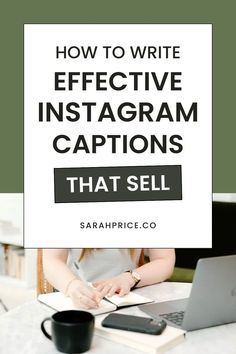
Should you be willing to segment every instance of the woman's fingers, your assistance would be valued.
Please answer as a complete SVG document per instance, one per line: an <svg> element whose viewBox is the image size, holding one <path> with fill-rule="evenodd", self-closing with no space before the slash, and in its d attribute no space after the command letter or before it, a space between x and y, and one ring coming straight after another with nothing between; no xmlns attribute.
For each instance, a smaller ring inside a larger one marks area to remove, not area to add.
<svg viewBox="0 0 236 354"><path fill-rule="evenodd" d="M102 297L101 293L96 289L94 289L90 287L89 288L88 286L81 289L81 293L88 297L89 298L94 301L98 304L99 304L100 300L101 302Z"/></svg>
<svg viewBox="0 0 236 354"><path fill-rule="evenodd" d="M93 285L96 289L96 290L100 292L102 290L104 286L104 284L102 283L97 284L99 283L95 284L97 285L93 284Z"/></svg>
<svg viewBox="0 0 236 354"><path fill-rule="evenodd" d="M80 301L86 308L97 308L98 306L98 305L97 301L90 298L85 295L81 294Z"/></svg>
<svg viewBox="0 0 236 354"><path fill-rule="evenodd" d="M112 296L108 294L114 294L117 288L117 286L116 285L111 283L112 282L101 282L103 283L99 283L96 287L96 289L101 295L101 297L108 296L106 295Z"/></svg>
<svg viewBox="0 0 236 354"><path fill-rule="evenodd" d="M73 302L75 306L79 308L80 307L88 309L91 308L97 308L98 306L98 302L94 299L88 296L87 295L80 292L80 293L73 294L72 299Z"/></svg>
<svg viewBox="0 0 236 354"><path fill-rule="evenodd" d="M123 296L128 294L130 290L129 287L122 287L119 292L119 296Z"/></svg>
<svg viewBox="0 0 236 354"><path fill-rule="evenodd" d="M98 306L98 304L94 301L90 299L83 295L82 295L80 299L75 299L73 302L75 306L75 307L79 308L88 309L97 308Z"/></svg>
<svg viewBox="0 0 236 354"><path fill-rule="evenodd" d="M105 281L98 281L94 283L93 284L93 285L100 293L102 297L107 296L112 296L116 293L117 293L121 296L123 296L129 293L132 284L130 284L130 277L126 274L128 273L123 273L121 274Z"/></svg>
<svg viewBox="0 0 236 354"><path fill-rule="evenodd" d="M119 286L116 284L111 286L109 291L108 292L108 296L110 297L114 295L114 294L120 290L120 286Z"/></svg>
<svg viewBox="0 0 236 354"><path fill-rule="evenodd" d="M104 286L103 289L101 289L100 293L102 297L103 298L108 295L108 294L110 287Z"/></svg>
<svg viewBox="0 0 236 354"><path fill-rule="evenodd" d="M108 295L113 285L111 284L113 283L105 283L107 284L103 284L103 286L100 291L100 293L101 293L103 297Z"/></svg>
<svg viewBox="0 0 236 354"><path fill-rule="evenodd" d="M102 298L101 294L97 290L90 287L84 284L83 285L74 289L70 296L71 296L72 300L76 307L82 307L87 309L92 308L97 308Z"/></svg>
<svg viewBox="0 0 236 354"><path fill-rule="evenodd" d="M101 282L103 283L99 283L96 287L96 290L102 294L106 294L104 296L106 295L107 291L107 290L109 287L108 283L106 282Z"/></svg>
<svg viewBox="0 0 236 354"><path fill-rule="evenodd" d="M81 293L92 299L95 299L99 294L99 292L95 289L92 288L88 286L83 286L80 290Z"/></svg>

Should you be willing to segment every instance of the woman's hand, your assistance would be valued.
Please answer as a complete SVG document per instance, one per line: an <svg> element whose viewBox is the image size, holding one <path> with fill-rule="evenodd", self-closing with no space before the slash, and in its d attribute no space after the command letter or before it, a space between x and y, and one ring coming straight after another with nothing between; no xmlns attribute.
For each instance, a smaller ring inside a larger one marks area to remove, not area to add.
<svg viewBox="0 0 236 354"><path fill-rule="evenodd" d="M131 288L133 287L135 282L134 281L130 273L126 272L114 277L106 280L94 282L93 284L94 288L101 293L102 297L107 296L111 296L118 292L119 296L123 296L129 293Z"/></svg>
<svg viewBox="0 0 236 354"><path fill-rule="evenodd" d="M100 302L102 298L102 296L100 292L87 285L87 284L78 279L74 279L76 280L72 281L68 288L67 292L68 296L72 299L72 301L75 306L76 307L80 308L80 307L85 309L98 308Z"/></svg>

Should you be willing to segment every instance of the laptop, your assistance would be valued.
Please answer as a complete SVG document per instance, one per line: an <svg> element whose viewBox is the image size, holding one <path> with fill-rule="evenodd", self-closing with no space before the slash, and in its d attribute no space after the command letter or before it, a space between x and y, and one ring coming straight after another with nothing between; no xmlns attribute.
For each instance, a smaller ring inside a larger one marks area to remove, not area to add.
<svg viewBox="0 0 236 354"><path fill-rule="evenodd" d="M193 330L220 325L236 321L236 255L230 256L216 257L201 259L198 261L189 298L149 304L138 306L142 311L156 319L164 318L169 325L187 330Z"/></svg>

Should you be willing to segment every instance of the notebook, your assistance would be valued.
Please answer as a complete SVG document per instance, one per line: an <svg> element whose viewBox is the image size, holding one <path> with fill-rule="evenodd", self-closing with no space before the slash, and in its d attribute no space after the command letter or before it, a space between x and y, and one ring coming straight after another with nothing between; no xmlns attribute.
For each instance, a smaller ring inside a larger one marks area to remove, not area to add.
<svg viewBox="0 0 236 354"><path fill-rule="evenodd" d="M121 297L116 294L108 298L104 298L100 303L99 307L96 309L91 309L88 311L96 315L111 312L116 310L119 308L131 306L148 303L153 302L153 300L137 294L133 292L126 295ZM58 311L70 310L74 309L83 310L85 309L76 308L73 304L71 299L60 292L52 292L54 293L42 294L37 297L39 301Z"/></svg>
<svg viewBox="0 0 236 354"><path fill-rule="evenodd" d="M153 354L157 354L162 353L170 349L183 341L185 336L186 331L169 326L168 325L161 335L153 335L141 333L127 331L103 327L101 323L106 316L107 315L96 317L95 323L95 334L105 339L120 343L145 353Z"/></svg>

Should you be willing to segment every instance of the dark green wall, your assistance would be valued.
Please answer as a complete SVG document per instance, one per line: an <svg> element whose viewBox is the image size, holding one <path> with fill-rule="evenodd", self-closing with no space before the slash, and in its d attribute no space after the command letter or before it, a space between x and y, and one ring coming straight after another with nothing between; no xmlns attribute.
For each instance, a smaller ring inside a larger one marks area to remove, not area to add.
<svg viewBox="0 0 236 354"><path fill-rule="evenodd" d="M23 23L213 23L214 45L214 52L213 85L214 89L213 104L213 192L236 192L236 170L235 166L236 138L236 120L234 111L235 89L234 85L236 73L235 66L236 61L235 40L236 27L235 22L235 1L215 1L199 0L194 2L190 0L140 1L121 0L117 1L107 0L92 1L66 0L14 1L1 1L1 19L0 23L1 43L1 106L0 129L0 192L23 192Z"/></svg>

